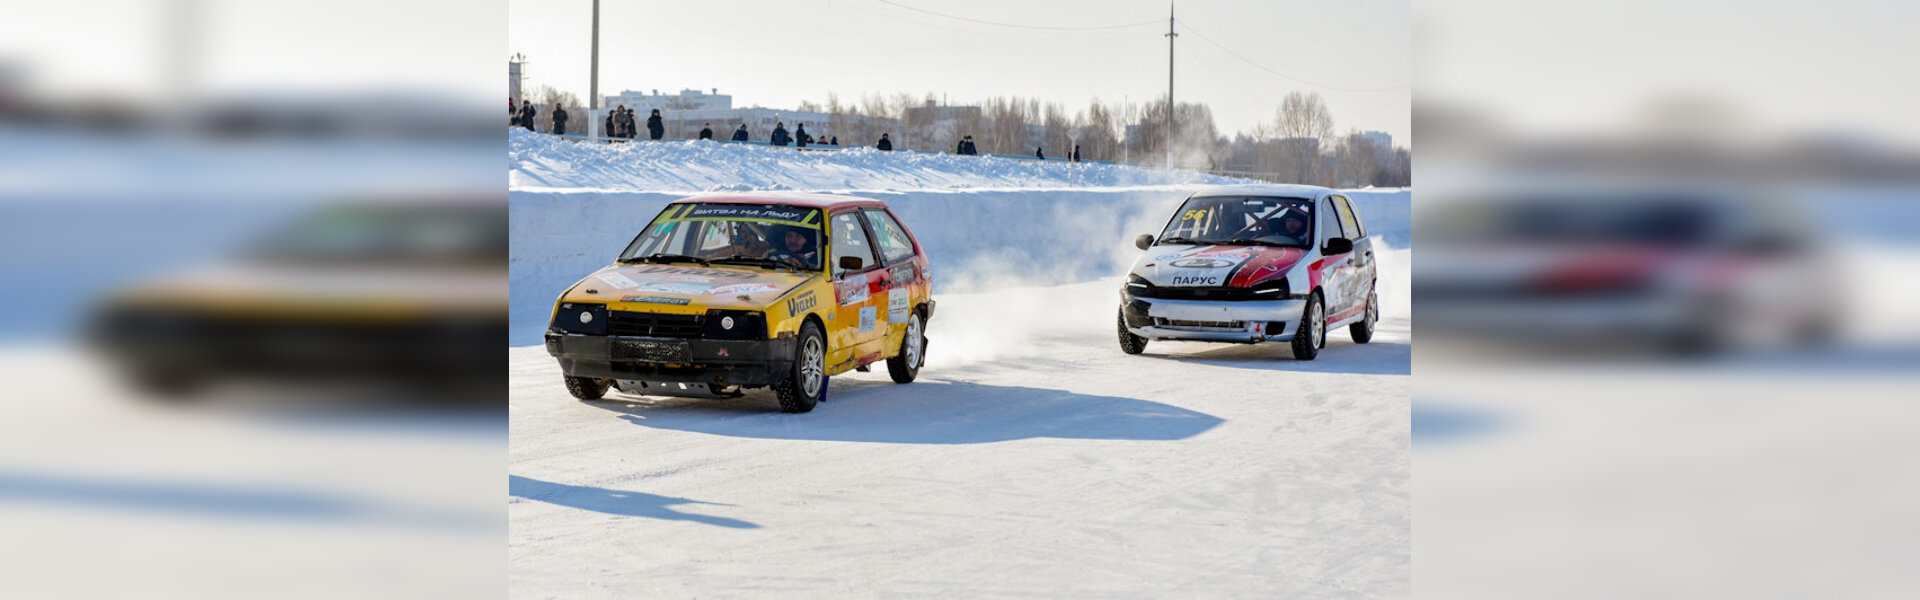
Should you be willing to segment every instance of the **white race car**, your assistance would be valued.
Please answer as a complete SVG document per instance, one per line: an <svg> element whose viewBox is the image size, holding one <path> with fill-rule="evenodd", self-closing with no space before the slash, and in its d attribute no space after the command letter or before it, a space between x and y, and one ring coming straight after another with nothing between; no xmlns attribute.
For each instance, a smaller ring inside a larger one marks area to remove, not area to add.
<svg viewBox="0 0 1920 600"><path fill-rule="evenodd" d="M1173 216L1158 237L1142 234L1135 242L1146 253L1136 261L1123 288L1117 334L1124 353L1140 354L1150 339L1244 343L1289 341L1296 359L1313 360L1326 343L1326 329L1347 326L1355 343L1370 342L1378 316L1373 244L1351 202L1334 189L1298 185L1216 187L1190 196Z"/></svg>

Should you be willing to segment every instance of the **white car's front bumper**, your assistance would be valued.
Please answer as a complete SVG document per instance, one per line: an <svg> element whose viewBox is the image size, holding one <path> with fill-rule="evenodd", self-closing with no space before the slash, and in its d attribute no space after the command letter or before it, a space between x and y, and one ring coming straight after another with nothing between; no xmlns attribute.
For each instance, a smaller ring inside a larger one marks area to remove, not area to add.
<svg viewBox="0 0 1920 600"><path fill-rule="evenodd" d="M1136 316L1128 322L1128 328L1134 335L1157 340L1183 340L1244 343L1291 340L1304 310L1306 299L1296 299L1268 301L1212 301L1126 298L1129 304L1147 303L1144 322Z"/></svg>

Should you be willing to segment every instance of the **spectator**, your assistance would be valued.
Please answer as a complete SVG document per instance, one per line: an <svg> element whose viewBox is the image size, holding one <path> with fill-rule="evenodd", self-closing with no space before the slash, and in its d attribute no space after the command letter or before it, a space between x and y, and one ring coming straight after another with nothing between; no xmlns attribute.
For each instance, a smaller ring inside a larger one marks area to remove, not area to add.
<svg viewBox="0 0 1920 600"><path fill-rule="evenodd" d="M969 156L977 156L977 148L971 135L964 136L957 149L957 154Z"/></svg>
<svg viewBox="0 0 1920 600"><path fill-rule="evenodd" d="M713 132L710 126L710 123L705 123L702 130L699 132L698 139L703 140L711 140L713 137Z"/></svg>
<svg viewBox="0 0 1920 600"><path fill-rule="evenodd" d="M770 137L770 143L775 146L786 147L792 140L785 128L783 123L777 123Z"/></svg>
<svg viewBox="0 0 1920 600"><path fill-rule="evenodd" d="M530 131L535 131L535 119L537 115L537 109L533 106L529 100L523 100L521 115L521 123L523 127Z"/></svg>
<svg viewBox="0 0 1920 600"><path fill-rule="evenodd" d="M1081 161L1080 148L1078 144L1074 144L1069 161L1077 163Z"/></svg>
<svg viewBox="0 0 1920 600"><path fill-rule="evenodd" d="M893 147L891 142L887 133L883 133L880 139L877 143L878 150L883 151L892 151Z"/></svg>
<svg viewBox="0 0 1920 600"><path fill-rule="evenodd" d="M510 120L510 126L518 126L520 122L519 117L519 109L517 104L512 101L510 96L508 105Z"/></svg>
<svg viewBox="0 0 1920 600"><path fill-rule="evenodd" d="M647 120L647 128L651 139L656 141L662 139L664 131L659 109L653 109Z"/></svg>
<svg viewBox="0 0 1920 600"><path fill-rule="evenodd" d="M796 139L796 147L803 148L807 146L812 141L812 137L807 133L804 127L804 123L797 123L794 135Z"/></svg>
<svg viewBox="0 0 1920 600"><path fill-rule="evenodd" d="M608 115L607 126L607 130L609 137L618 138L625 137L626 126L629 118L626 114L624 105L619 105Z"/></svg>
<svg viewBox="0 0 1920 600"><path fill-rule="evenodd" d="M568 118L568 114L560 104L556 103L552 115L553 126L552 133L558 135L565 135L565 125Z"/></svg>
<svg viewBox="0 0 1920 600"><path fill-rule="evenodd" d="M1036 147L1036 155L1035 155L1038 160L1045 161L1046 159L1042 147Z"/></svg>
<svg viewBox="0 0 1920 600"><path fill-rule="evenodd" d="M840 144L837 140L837 136L833 136L830 140L829 145L837 146Z"/></svg>
<svg viewBox="0 0 1920 600"><path fill-rule="evenodd" d="M732 141L741 142L749 141L749 133L745 124L743 123L734 133L732 137Z"/></svg>

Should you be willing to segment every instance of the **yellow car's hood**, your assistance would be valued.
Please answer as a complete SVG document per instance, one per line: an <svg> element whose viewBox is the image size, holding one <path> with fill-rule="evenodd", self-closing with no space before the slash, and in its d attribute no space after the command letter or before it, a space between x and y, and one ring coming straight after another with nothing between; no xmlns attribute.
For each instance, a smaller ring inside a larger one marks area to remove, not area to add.
<svg viewBox="0 0 1920 600"><path fill-rule="evenodd" d="M764 309L784 294L817 275L805 272L798 273L741 266L724 266L704 267L693 264L632 264L605 267L577 283L560 297L562 302L588 302L612 304L632 304L751 310Z"/></svg>

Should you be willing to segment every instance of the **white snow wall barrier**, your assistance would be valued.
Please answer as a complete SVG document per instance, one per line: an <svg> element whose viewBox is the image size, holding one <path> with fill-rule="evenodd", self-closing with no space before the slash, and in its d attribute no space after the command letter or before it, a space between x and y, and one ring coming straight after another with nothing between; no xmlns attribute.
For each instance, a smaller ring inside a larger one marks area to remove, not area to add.
<svg viewBox="0 0 1920 600"><path fill-rule="evenodd" d="M1119 276L1139 254L1131 240L1141 233L1158 233L1170 214L1194 188L1111 189L925 192L863 192L856 195L885 201L913 233L928 254L936 293L964 292L1023 285L1055 285ZM511 327L511 345L537 345L558 293L611 261L664 205L686 195L619 192L599 193L509 192ZM1370 232L1394 248L1410 246L1410 190L1348 191Z"/></svg>

